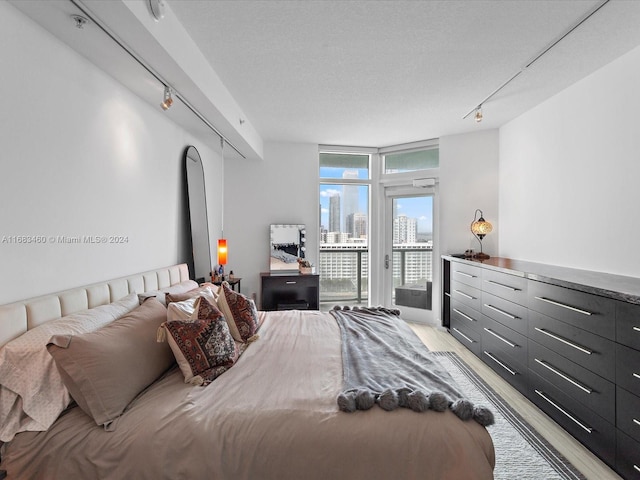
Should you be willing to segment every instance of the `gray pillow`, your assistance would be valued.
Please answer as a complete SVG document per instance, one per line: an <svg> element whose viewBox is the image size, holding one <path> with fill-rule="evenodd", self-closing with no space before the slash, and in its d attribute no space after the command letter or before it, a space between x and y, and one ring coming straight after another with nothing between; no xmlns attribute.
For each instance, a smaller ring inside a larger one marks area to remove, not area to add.
<svg viewBox="0 0 640 480"><path fill-rule="evenodd" d="M79 335L54 335L47 346L48 351L52 355L65 385L82 410L94 419L97 425L103 425L111 431L116 427L110 423L120 416L132 400L171 366L174 362L174 356L168 344L156 342L156 331L166 319L166 309L156 298L149 298L144 303L121 318L96 331Z"/></svg>

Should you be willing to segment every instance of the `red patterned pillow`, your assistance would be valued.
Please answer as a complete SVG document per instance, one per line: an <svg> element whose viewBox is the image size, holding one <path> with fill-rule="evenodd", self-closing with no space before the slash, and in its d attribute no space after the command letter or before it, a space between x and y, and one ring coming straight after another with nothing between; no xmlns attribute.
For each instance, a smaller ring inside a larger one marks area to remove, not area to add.
<svg viewBox="0 0 640 480"><path fill-rule="evenodd" d="M230 332L235 340L245 343L255 341L258 337L256 334L259 326L258 313L254 300L232 290L227 282L223 282L219 290L218 306L227 320L229 325Z"/></svg>
<svg viewBox="0 0 640 480"><path fill-rule="evenodd" d="M167 321L165 325L168 341L185 378L185 382L197 385L206 385L230 368L238 358L239 353L226 321L221 312L204 297L198 297L197 318L185 321Z"/></svg>

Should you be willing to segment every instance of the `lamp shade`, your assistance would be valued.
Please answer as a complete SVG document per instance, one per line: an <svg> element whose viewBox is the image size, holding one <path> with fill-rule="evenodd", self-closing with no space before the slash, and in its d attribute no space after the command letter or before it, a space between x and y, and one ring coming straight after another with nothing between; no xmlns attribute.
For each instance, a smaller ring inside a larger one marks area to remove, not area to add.
<svg viewBox="0 0 640 480"><path fill-rule="evenodd" d="M227 243L226 239L218 239L218 264L222 265L226 265L227 263Z"/></svg>
<svg viewBox="0 0 640 480"><path fill-rule="evenodd" d="M485 221L482 215L479 220L472 222L471 229L472 233L482 238L485 235L492 231L492 226L490 222Z"/></svg>

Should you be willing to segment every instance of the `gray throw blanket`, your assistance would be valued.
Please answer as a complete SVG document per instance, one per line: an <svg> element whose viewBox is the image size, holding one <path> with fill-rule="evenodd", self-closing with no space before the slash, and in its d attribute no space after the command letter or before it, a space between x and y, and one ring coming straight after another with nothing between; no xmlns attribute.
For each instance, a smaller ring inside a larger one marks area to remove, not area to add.
<svg viewBox="0 0 640 480"><path fill-rule="evenodd" d="M475 406L464 396L451 376L405 322L399 318L399 311L380 307L345 309L335 308L331 312L341 328L344 382L343 390L336 399L340 410L347 412L372 408L376 403L385 410L393 410L399 407L409 408L418 412L429 410L444 411L449 407L462 421L473 419L485 427L494 423L493 413L483 406Z"/></svg>

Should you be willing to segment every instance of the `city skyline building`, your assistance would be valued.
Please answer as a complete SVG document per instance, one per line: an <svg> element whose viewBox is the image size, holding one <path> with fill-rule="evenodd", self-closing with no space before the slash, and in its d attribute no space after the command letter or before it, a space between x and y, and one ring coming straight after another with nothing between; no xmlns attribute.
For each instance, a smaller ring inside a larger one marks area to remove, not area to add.
<svg viewBox="0 0 640 480"><path fill-rule="evenodd" d="M341 232L341 209L340 194L336 193L330 196L329 215L329 232Z"/></svg>
<svg viewBox="0 0 640 480"><path fill-rule="evenodd" d="M350 230L348 224L350 215L352 215L360 211L359 204L358 185L351 185L347 184L342 186L342 192L343 196L342 201L343 227L342 231L353 234L352 230ZM344 179L358 179L358 170L348 169L343 172L342 177Z"/></svg>

